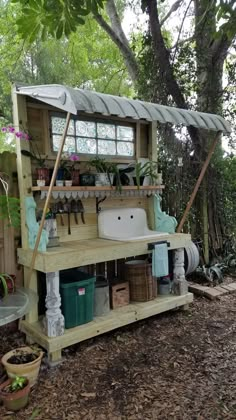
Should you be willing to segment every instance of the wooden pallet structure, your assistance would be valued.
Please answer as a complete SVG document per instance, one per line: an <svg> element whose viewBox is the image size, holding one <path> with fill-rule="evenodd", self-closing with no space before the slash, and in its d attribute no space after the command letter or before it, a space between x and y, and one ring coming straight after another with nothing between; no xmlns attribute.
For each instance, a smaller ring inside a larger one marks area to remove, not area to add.
<svg viewBox="0 0 236 420"><path fill-rule="evenodd" d="M235 293L236 291L236 282L232 282L232 283L226 285L222 284L219 286L213 287L205 286L190 282L188 282L188 287L189 291L196 295L203 296L213 300L217 299L223 296L228 294Z"/></svg>

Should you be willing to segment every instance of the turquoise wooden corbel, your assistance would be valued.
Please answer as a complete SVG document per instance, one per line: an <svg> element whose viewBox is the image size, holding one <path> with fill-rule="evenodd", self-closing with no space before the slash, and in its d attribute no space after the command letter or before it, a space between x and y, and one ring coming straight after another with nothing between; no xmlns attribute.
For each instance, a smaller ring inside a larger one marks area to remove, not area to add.
<svg viewBox="0 0 236 420"><path fill-rule="evenodd" d="M35 244L39 228L39 224L36 219L36 215L35 208L36 210L36 205L35 201L33 197L26 197L25 200L26 218L26 222L28 229L28 234L29 248L34 249ZM48 235L47 231L43 229L42 232L39 244L38 249L41 252L46 252L46 248L48 243Z"/></svg>
<svg viewBox="0 0 236 420"><path fill-rule="evenodd" d="M175 229L178 223L175 217L167 215L166 212L162 212L160 203L162 199L161 198L159 194L155 194L154 199L154 204L155 224L155 230L159 232L174 233L175 233Z"/></svg>

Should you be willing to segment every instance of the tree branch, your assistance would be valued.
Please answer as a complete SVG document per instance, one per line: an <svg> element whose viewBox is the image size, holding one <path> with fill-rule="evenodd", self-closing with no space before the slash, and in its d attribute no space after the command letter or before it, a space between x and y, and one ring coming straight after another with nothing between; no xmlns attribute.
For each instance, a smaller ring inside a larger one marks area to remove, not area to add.
<svg viewBox="0 0 236 420"><path fill-rule="evenodd" d="M120 18L119 17L113 0L108 0L107 5L107 12L109 16L111 23L111 27L101 15L94 15L95 19L102 28L106 31L109 36L119 49L124 59L127 69L132 80L134 84L137 82L139 70L137 61L133 52L129 45L129 43L125 35L121 26Z"/></svg>
<svg viewBox="0 0 236 420"><path fill-rule="evenodd" d="M177 106L184 109L188 109L186 101L176 80L174 74L173 69L170 62L169 53L166 47L162 36L158 13L157 6L157 0L149 0L147 9L149 16L150 28L152 37L153 45L153 51L160 69L160 73L162 80L161 82L165 84L169 95L171 95L173 99ZM192 140L196 144L200 144L198 130L194 127L190 126L188 130Z"/></svg>
<svg viewBox="0 0 236 420"><path fill-rule="evenodd" d="M129 48L129 43L127 38L122 28L121 21L119 16L115 5L114 0L107 0L106 6L106 10L110 20L112 29L113 29L116 34L125 45Z"/></svg>
<svg viewBox="0 0 236 420"><path fill-rule="evenodd" d="M162 27L163 25L175 11L177 11L180 6L182 5L183 1L184 0L177 0L172 6L168 12L160 22L160 26Z"/></svg>
<svg viewBox="0 0 236 420"><path fill-rule="evenodd" d="M177 52L177 48L179 44L179 41L181 33L183 28L184 22L186 18L188 11L192 2L192 0L190 0L188 5L184 13L183 19L182 19L178 35L175 49L173 56L173 63Z"/></svg>

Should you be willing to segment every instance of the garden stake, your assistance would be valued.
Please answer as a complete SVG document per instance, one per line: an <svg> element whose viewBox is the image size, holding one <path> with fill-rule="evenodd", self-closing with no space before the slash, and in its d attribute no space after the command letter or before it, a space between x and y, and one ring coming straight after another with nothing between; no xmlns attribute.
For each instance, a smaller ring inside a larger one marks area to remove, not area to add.
<svg viewBox="0 0 236 420"><path fill-rule="evenodd" d="M179 224L176 233L180 233L182 229L187 217L192 205L199 188L206 171L217 144L218 141L222 133L222 131L218 131L215 138L214 139L209 150L207 158L201 170L200 174L193 191L182 218Z"/></svg>

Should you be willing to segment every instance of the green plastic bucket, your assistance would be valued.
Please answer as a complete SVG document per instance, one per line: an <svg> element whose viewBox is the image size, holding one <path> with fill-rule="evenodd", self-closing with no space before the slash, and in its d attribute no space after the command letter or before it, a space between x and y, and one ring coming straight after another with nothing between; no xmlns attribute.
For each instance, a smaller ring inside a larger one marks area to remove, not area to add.
<svg viewBox="0 0 236 420"><path fill-rule="evenodd" d="M77 270L64 270L60 272L60 283L61 305L62 312L64 316L65 320L65 328L70 328L87 323L93 320L94 308L94 289L95 277L91 277L87 274L81 271Z"/></svg>

